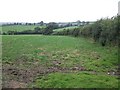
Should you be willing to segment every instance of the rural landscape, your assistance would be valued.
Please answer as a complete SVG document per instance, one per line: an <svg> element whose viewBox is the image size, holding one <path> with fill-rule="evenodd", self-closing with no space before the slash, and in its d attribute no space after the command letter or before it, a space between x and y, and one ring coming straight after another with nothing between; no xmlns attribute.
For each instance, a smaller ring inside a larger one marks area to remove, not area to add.
<svg viewBox="0 0 120 90"><path fill-rule="evenodd" d="M41 21L38 23L21 23L17 22L13 23L5 23L0 26L1 30L2 44L2 88L110 88L113 90L118 88L119 76L120 75L119 68L118 58L119 54L118 51L120 38L119 33L120 35L120 16L115 16L111 18L104 18L93 22L85 21L81 21L61 23L52 22L48 23Z"/></svg>

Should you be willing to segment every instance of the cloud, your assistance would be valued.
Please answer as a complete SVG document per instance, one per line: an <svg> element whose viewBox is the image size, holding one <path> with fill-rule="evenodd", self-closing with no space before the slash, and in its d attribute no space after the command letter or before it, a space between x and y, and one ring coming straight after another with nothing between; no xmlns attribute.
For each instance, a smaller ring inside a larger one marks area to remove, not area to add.
<svg viewBox="0 0 120 90"><path fill-rule="evenodd" d="M102 17L111 17L117 15L118 7L118 1L116 0L1 0L0 3L0 10L1 12L0 17L0 21L3 22L17 21L20 22L38 22L42 20L46 22L55 21L55 22L64 21L70 21L81 20L90 21L94 21L101 18Z"/></svg>

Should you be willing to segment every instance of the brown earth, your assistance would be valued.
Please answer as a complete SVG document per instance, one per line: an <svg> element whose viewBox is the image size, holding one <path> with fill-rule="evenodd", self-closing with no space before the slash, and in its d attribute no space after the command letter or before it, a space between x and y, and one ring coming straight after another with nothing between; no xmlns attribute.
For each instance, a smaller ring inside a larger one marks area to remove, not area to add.
<svg viewBox="0 0 120 90"><path fill-rule="evenodd" d="M2 68L2 80L3 78L2 82L3 80L2 84L3 88L27 88L30 83L34 82L36 77L38 76L42 76L46 75L50 73L57 72L62 72L67 73L71 72L86 71L91 72L93 74L97 74L97 72L95 71L88 71L85 67L81 66L75 66L70 68L66 68L58 66L63 62L60 62L60 60L54 60L50 63L52 63L52 66L49 66L41 65L39 61L36 60L36 61L30 63L27 59L29 58L25 57L20 57L22 58L18 58L15 62L11 63L3 63ZM113 75L113 72L110 72L109 75Z"/></svg>

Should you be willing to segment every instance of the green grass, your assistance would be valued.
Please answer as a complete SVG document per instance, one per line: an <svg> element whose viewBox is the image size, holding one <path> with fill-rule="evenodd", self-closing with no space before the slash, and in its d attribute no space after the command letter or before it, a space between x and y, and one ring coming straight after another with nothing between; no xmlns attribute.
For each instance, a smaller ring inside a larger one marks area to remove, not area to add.
<svg viewBox="0 0 120 90"><path fill-rule="evenodd" d="M72 87L77 88L94 88L92 87L97 88L114 88L118 87L118 81L115 77L106 75L95 75L85 72L81 72L83 73L54 73L50 74L47 76L45 76L41 78L37 78L37 79L34 85L32 86L34 87L49 88L53 88L51 87L58 88L74 88Z"/></svg>
<svg viewBox="0 0 120 90"><path fill-rule="evenodd" d="M38 63L43 65L47 67L55 67L55 65L53 62L57 61L62 63L56 66L58 67L70 69L76 67L82 67L86 68L84 73L79 73L82 71L78 71L66 73L52 73L42 77L43 78L35 77L40 79L36 79L35 83L32 84L36 86L37 87L75 87L92 88L97 87L95 88L101 87L105 88L110 87L117 87L117 83L118 81L116 77L117 76L106 75L110 71L115 72L117 71L118 59L118 52L117 47L103 47L96 43L94 43L90 40L85 38L80 38L82 37L77 38L65 36L53 36L33 35L18 35L20 36L15 35L9 36L11 35L7 35L2 37L3 43L2 52L3 58L2 56L3 64L9 63L13 63L18 59L22 58L24 56L28 57L27 58L28 62L34 62L31 60L37 61Z"/></svg>
<svg viewBox="0 0 120 90"><path fill-rule="evenodd" d="M79 27L77 26L70 26L68 27L56 29L52 30L55 31L63 31L65 29L73 29Z"/></svg>
<svg viewBox="0 0 120 90"><path fill-rule="evenodd" d="M45 26L32 25L12 25L8 26L1 26L2 28L2 32L15 31L19 31L30 30L34 30L35 27L43 27Z"/></svg>
<svg viewBox="0 0 120 90"><path fill-rule="evenodd" d="M6 26L0 26L0 30L2 30L2 32L15 31L19 31L30 30L34 30L35 26L36 27L44 28L46 26L33 25L9 25L11 26L8 25ZM79 27L77 26L69 26L71 27L67 27L58 29L54 29L53 31L61 31L65 29L71 29Z"/></svg>

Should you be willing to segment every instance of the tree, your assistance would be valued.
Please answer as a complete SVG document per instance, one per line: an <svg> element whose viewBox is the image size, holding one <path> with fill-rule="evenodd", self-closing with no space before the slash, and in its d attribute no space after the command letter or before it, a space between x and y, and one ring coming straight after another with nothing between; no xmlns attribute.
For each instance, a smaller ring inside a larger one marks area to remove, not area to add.
<svg viewBox="0 0 120 90"><path fill-rule="evenodd" d="M44 24L43 20L42 22L41 20L40 25L43 26Z"/></svg>
<svg viewBox="0 0 120 90"><path fill-rule="evenodd" d="M45 29L43 34L48 35L52 34L53 33L53 29L57 29L58 28L58 24L53 22L49 22L51 23L48 23Z"/></svg>
<svg viewBox="0 0 120 90"><path fill-rule="evenodd" d="M41 33L41 28L39 27L35 27L34 29L35 33Z"/></svg>
<svg viewBox="0 0 120 90"><path fill-rule="evenodd" d="M53 33L53 29L51 27L47 26L44 30L43 34L45 35L49 35Z"/></svg>
<svg viewBox="0 0 120 90"><path fill-rule="evenodd" d="M75 28L73 31L73 36L77 37L79 33L79 28Z"/></svg>

